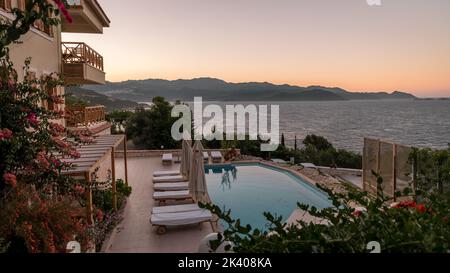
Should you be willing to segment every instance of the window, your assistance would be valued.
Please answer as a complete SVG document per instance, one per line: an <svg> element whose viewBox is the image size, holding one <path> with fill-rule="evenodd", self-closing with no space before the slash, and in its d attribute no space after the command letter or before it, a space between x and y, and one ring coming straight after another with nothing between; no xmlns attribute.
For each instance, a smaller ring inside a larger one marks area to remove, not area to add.
<svg viewBox="0 0 450 273"><path fill-rule="evenodd" d="M0 0L0 8L8 11L11 11L12 7L11 4L11 0Z"/></svg>
<svg viewBox="0 0 450 273"><path fill-rule="evenodd" d="M55 103L52 101L47 101L46 104L46 108L53 111L58 110L57 103ZM54 97L58 96L57 90L56 86L55 88L51 88L47 90L47 91L49 95L50 96Z"/></svg>

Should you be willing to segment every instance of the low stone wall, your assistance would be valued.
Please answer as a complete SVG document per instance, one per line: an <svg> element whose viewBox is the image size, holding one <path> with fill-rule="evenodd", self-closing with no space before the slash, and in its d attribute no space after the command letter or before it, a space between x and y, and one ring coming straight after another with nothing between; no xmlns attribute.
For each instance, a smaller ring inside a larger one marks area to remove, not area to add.
<svg viewBox="0 0 450 273"><path fill-rule="evenodd" d="M128 150L127 152L127 156L130 157L160 157L165 153L172 153L173 157L180 156L181 154L182 149L177 149L173 150ZM212 151L218 151L222 152L223 156L224 154L229 151L226 149L205 149L205 151L209 153ZM124 156L124 151L116 151L116 157L119 158L123 158ZM236 150L240 155L240 151L238 148L237 150Z"/></svg>
<svg viewBox="0 0 450 273"><path fill-rule="evenodd" d="M362 170L352 169L337 168L321 167L316 168L318 169L324 173L326 173L334 176L341 175L345 175L362 176L363 173Z"/></svg>

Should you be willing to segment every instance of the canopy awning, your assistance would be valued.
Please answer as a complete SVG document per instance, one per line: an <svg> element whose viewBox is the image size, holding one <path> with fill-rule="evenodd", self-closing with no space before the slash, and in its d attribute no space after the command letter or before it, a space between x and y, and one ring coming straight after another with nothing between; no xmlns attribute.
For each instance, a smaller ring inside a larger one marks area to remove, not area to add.
<svg viewBox="0 0 450 273"><path fill-rule="evenodd" d="M104 161L109 158L111 159L111 172L112 190L113 194L112 198L113 208L117 211L117 197L116 180L115 157L116 148L123 143L124 157L125 183L128 185L127 151L127 139L125 135L102 135L95 138L93 143L81 145L75 148L80 155L80 157L76 159L70 158L62 158L61 161L72 165L72 168L69 169L62 172L64 175L68 175L78 179L84 179L88 185L92 183L93 179L93 175ZM92 188L88 186L86 194L87 206L86 205L88 223L93 223L93 211Z"/></svg>
<svg viewBox="0 0 450 273"><path fill-rule="evenodd" d="M111 154L112 150L117 148L120 144L124 143L124 148L126 144L126 135L103 135L95 138L93 143L81 145L75 148L80 155L80 158L74 159L73 158L61 159L62 163L68 163L72 164L73 168L63 171L63 174L75 176L79 175L84 177L85 173L90 173L94 172L105 159Z"/></svg>

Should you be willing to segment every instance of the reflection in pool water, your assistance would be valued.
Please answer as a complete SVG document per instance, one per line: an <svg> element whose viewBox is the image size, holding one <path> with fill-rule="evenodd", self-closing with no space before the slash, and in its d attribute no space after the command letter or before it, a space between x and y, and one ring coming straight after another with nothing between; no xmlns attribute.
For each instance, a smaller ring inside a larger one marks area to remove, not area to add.
<svg viewBox="0 0 450 273"><path fill-rule="evenodd" d="M232 179L234 183L237 179L237 169L234 165L228 164L226 165L217 165L206 167L205 168L205 173L208 174L211 172L214 174L221 175L221 184L223 191L230 190L231 190L232 184Z"/></svg>
<svg viewBox="0 0 450 273"><path fill-rule="evenodd" d="M303 181L296 176L288 172L275 168L260 164L233 164L235 165L207 166L205 170L209 193L213 202L221 208L231 209L233 218L240 218L243 224L249 224L253 227L261 229L265 229L265 225L267 221L263 215L264 212L270 212L275 215L282 216L283 220L287 220L297 206L297 202L311 205L320 209L332 206L326 194L315 187Z"/></svg>

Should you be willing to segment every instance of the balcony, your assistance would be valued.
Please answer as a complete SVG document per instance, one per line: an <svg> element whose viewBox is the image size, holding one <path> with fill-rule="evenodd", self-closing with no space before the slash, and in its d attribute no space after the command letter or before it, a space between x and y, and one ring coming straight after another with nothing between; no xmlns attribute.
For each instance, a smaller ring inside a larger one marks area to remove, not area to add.
<svg viewBox="0 0 450 273"><path fill-rule="evenodd" d="M105 84L105 75L103 61L103 57L98 53L84 43L72 42L62 42L62 51L63 73L66 84L74 84L78 85L89 84Z"/></svg>
<svg viewBox="0 0 450 273"><path fill-rule="evenodd" d="M69 6L69 12L73 19L73 22L71 23L66 22L66 20L62 20L62 32L73 33L103 33L103 28L109 27L110 23L109 19L97 1L98 0L68 0Z"/></svg>
<svg viewBox="0 0 450 273"><path fill-rule="evenodd" d="M104 106L95 106L91 107L66 107L66 117L67 127L88 127L94 124L104 122L106 121L106 112Z"/></svg>

